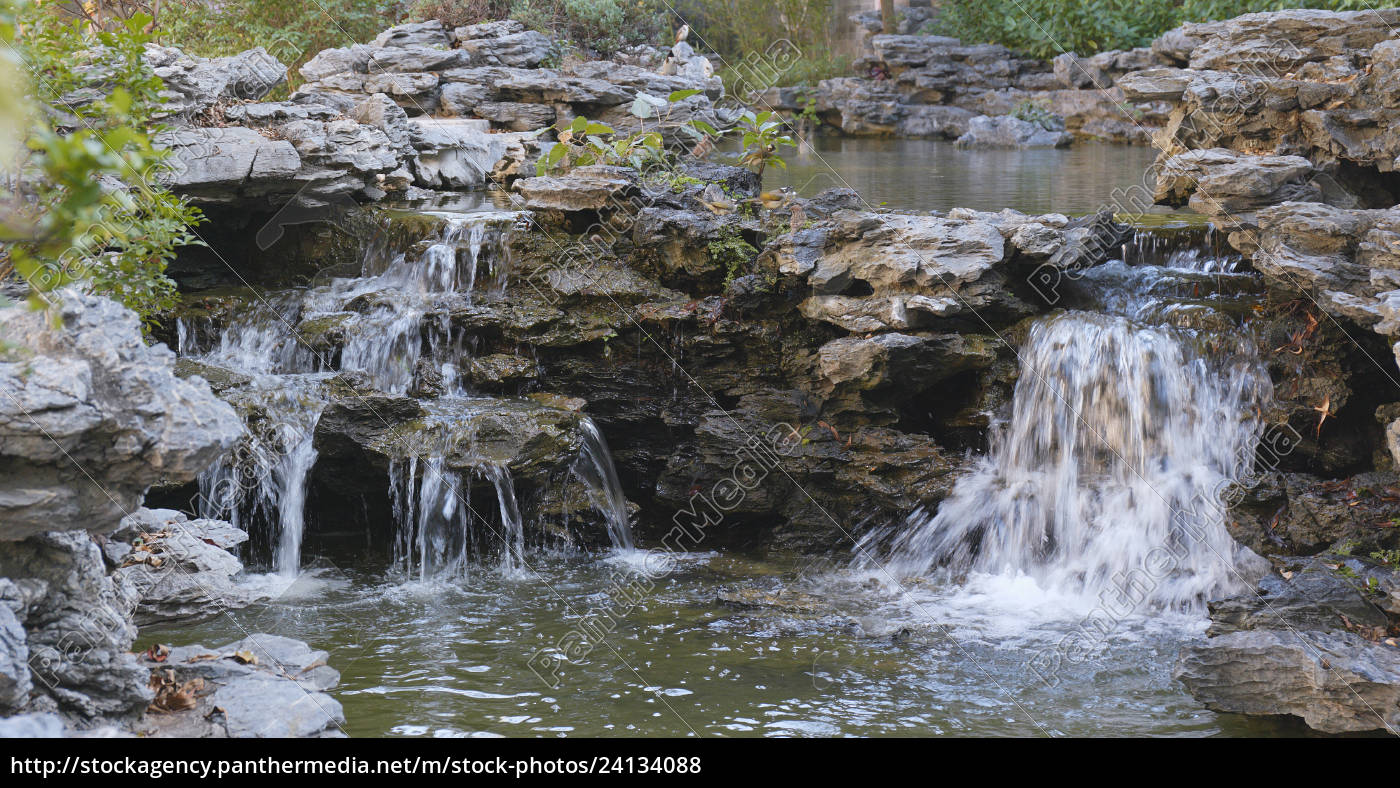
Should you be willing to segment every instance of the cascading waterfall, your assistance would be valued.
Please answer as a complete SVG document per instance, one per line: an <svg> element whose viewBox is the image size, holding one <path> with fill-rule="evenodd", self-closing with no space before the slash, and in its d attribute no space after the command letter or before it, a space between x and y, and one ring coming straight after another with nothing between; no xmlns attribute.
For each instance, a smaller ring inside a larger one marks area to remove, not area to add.
<svg viewBox="0 0 1400 788"><path fill-rule="evenodd" d="M300 567L300 551L305 522L305 507L308 478L317 456L314 446L314 429L325 404L305 389L284 387L286 382L279 379L276 385L255 388L259 406L266 416L235 453L221 459L200 475L198 508L200 517L225 519L246 530L249 526L245 516L254 515L278 524L277 538L273 548L274 566L280 574L294 575Z"/></svg>
<svg viewBox="0 0 1400 788"><path fill-rule="evenodd" d="M490 463L465 473L448 468L442 456L421 459L415 457L392 464L390 470L390 493L398 532L395 560L408 576L423 580L433 577L465 576L480 545L477 540L483 533L492 537L492 547L500 552L500 567L507 575L524 569L524 527L512 477L508 468ZM471 480L478 476L493 485L497 504L495 523L471 506Z"/></svg>
<svg viewBox="0 0 1400 788"><path fill-rule="evenodd" d="M461 383L460 366L467 353L462 337L453 335L448 309L480 290L494 294L503 289L508 266L498 261L483 273L483 250L497 236L504 214L444 214L441 232L418 254L390 254L384 242L367 246L359 277L338 279L311 289L274 298L226 327L214 342L205 341L182 321L176 329L181 354L248 376L251 382L230 395L248 415L250 434L240 447L200 476L200 515L227 519L246 529L255 521L273 524L273 561L279 573L294 575L300 566L310 474L316 461L315 428L328 399L323 382L337 370L358 373L376 390L397 395L409 392L422 361L435 365L444 385L439 401L444 430L470 428L471 394ZM412 577L462 576L475 554L497 552L503 573L524 569L525 533L514 479L506 466L483 459L466 471L446 466L446 449L424 451L390 465L389 489L397 531L396 559ZM591 420L582 420L582 446L573 470L587 489L590 503L604 515L613 545L632 547L625 500L605 441ZM311 349L293 328L321 316L347 322L346 336L337 361ZM495 492L495 512L474 511L470 498L474 481L490 484Z"/></svg>
<svg viewBox="0 0 1400 788"><path fill-rule="evenodd" d="M591 418L584 418L581 425L585 437L575 466L575 473L583 480L589 491L594 507L602 512L607 521L610 538L614 546L629 550L634 548L626 502L612 457L603 435Z"/></svg>
<svg viewBox="0 0 1400 788"><path fill-rule="evenodd" d="M884 569L898 576L924 576L941 569L955 577L968 573L1028 575L1044 588L1071 593L1093 592L1149 565L1161 574L1147 598L1152 605L1182 609L1245 585L1237 569L1238 549L1225 528L1223 496L1231 484L1251 472L1261 427L1256 406L1268 396L1271 384L1251 341L1237 332L1202 332L1171 325L1160 294L1163 279L1196 276L1221 269L1208 255L1168 255L1168 265L1125 268L1121 261L1108 264L1113 291L1099 303L1123 315L1073 311L1050 316L1035 324L1020 352L1021 369L1009 420L994 427L988 453L961 479L933 515L917 512L904 527L872 533L862 542L858 567Z"/></svg>

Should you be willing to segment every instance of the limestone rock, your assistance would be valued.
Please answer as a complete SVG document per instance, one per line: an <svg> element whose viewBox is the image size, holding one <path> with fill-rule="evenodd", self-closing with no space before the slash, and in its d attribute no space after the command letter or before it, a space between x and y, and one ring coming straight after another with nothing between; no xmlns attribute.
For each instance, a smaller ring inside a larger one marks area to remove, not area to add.
<svg viewBox="0 0 1400 788"><path fill-rule="evenodd" d="M172 648L164 661L157 663L144 656L140 664L151 673L153 682L175 688L194 682L202 684L193 708L147 715L138 726L158 737L272 738L342 736L345 719L341 704L326 691L339 683L339 673L325 663L329 654L290 638L268 634L253 634L242 640L212 649L197 645Z"/></svg>
<svg viewBox="0 0 1400 788"><path fill-rule="evenodd" d="M968 123L968 131L954 141L957 146L965 148L1018 148L1063 147L1074 141L1072 135L1062 130L1057 131L1047 130L1038 124L1022 120L1010 115L994 118L983 115L971 119Z"/></svg>
<svg viewBox="0 0 1400 788"><path fill-rule="evenodd" d="M547 36L535 31L524 31L486 37L477 37L469 33L463 38L463 31L478 30L485 26L479 25L468 28L458 28L458 45L464 50L471 53L474 62L515 67L532 68L541 64L553 51L553 43Z"/></svg>
<svg viewBox="0 0 1400 788"><path fill-rule="evenodd" d="M23 620L33 690L51 698L60 708L83 718L123 717L139 713L151 699L146 673L129 652L136 633L130 617L132 601L109 576L100 551L89 535L80 531L53 531L10 543L0 553L0 576L28 589L29 600Z"/></svg>
<svg viewBox="0 0 1400 788"><path fill-rule="evenodd" d="M629 169L606 165L590 165L576 168L564 175L527 178L515 184L529 208L568 211L602 210L606 207L626 204L625 199L636 190L635 176Z"/></svg>
<svg viewBox="0 0 1400 788"><path fill-rule="evenodd" d="M1311 162L1301 156L1264 156L1243 154L1220 148L1192 151L1168 158L1159 169L1154 197L1158 202L1176 204L1187 202L1193 210L1210 217L1219 225L1229 227L1252 223L1253 212L1261 208L1287 201L1310 201L1318 198L1322 191L1310 181L1316 170Z"/></svg>
<svg viewBox="0 0 1400 788"><path fill-rule="evenodd" d="M1290 715L1299 717L1314 729L1328 733L1400 729L1400 650L1368 641L1352 633L1293 632L1268 629L1237 632L1209 639L1202 645L1184 650L1175 673L1195 698L1217 711L1263 715Z"/></svg>
<svg viewBox="0 0 1400 788"><path fill-rule="evenodd" d="M0 457L0 539L17 540L54 530L73 529L100 532L113 530L125 512L136 509L147 487L158 481L191 481L242 433L242 425L230 407L213 395L203 381L178 379L173 373L174 354L162 345L146 346L135 314L105 298L64 291L51 314L63 320L62 329L50 326L51 315L15 306L0 311L0 338L11 346L0 367Z"/></svg>
<svg viewBox="0 0 1400 788"><path fill-rule="evenodd" d="M109 538L107 552L116 567L113 576L115 582L128 586L137 599L134 617L136 625L203 618L246 606L255 599L251 592L237 585L233 579L243 570L242 564L231 551L248 539L247 534L226 522L205 519L191 520L176 511L141 509L124 519L120 529ZM122 548L126 548L119 556L113 553Z"/></svg>
<svg viewBox="0 0 1400 788"><path fill-rule="evenodd" d="M453 43L442 22L435 20L404 24L392 27L382 32L375 38L374 45L380 47L403 47L418 46L448 48Z"/></svg>

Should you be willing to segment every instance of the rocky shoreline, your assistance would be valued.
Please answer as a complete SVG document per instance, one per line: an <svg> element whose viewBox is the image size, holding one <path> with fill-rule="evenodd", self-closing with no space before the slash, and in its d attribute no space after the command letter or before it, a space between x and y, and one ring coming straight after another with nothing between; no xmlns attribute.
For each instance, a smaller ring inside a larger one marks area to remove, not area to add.
<svg viewBox="0 0 1400 788"><path fill-rule="evenodd" d="M1033 320L1064 306L1055 285L1119 256L1134 234L1111 210L1084 217L956 210L944 214L880 212L848 189L773 200L749 170L695 160L662 175L599 164L531 178L553 127L576 116L642 129L633 102L684 90L659 127L670 140L685 121L733 122L720 82L684 43L639 65L605 61L544 68L551 42L510 22L450 30L431 22L394 26L368 44L322 52L301 69L307 82L285 102L262 102L286 70L260 50L212 61L157 47L148 54L174 96L172 188L204 204L214 219L209 250L192 250L170 267L189 296L156 334L182 353L146 344L135 316L98 297L64 294L61 329L17 306L0 310L0 468L0 712L6 733L108 732L184 736L335 736L344 720L325 651L275 635L255 634L224 646L131 651L138 625L200 618L256 602L237 554L253 555L248 523L195 516L201 475L220 462L233 469L250 445L282 445L268 388L235 368L193 356L267 299L252 284L276 294L289 348L309 355L306 387L289 395L316 401L306 435L309 532L359 533L382 553L402 504L395 486L430 445L447 472L497 474L474 495L505 504L505 473L521 521L547 524L556 543L586 547L629 521L645 543L671 543L677 526L700 523L705 546L814 553L852 549L854 536L936 507L974 460L1018 379L1017 349ZM1400 391L1393 391L1400 340L1392 231L1391 41L1362 14L1286 11L1176 29L1143 50L1045 62L1021 60L1003 49L923 36L873 36L875 79L827 80L817 92L817 115L845 133L1067 142L1066 133L1142 144L1151 130L1162 149L1152 201L1194 208L1270 290L1245 319L1275 386L1262 418L1287 438L1228 514L1230 535L1273 564L1256 594L1210 602L1211 631L1183 651L1176 672L1188 691L1211 710L1256 715L1291 715L1328 734L1400 727L1400 580L1393 566L1400 547ZM366 250L426 267L435 244L461 255L461 231L442 208L453 192L489 186L498 213L477 229L470 284L402 304L414 281L364 275ZM414 364L369 372L341 368L387 316L410 315ZM715 503L746 451L779 426L790 431L777 476L738 499ZM596 431L606 434L627 501L601 512L574 474ZM996 119L1024 101L1044 101L1066 127L1025 129ZM363 290L317 291L330 277L362 276ZM774 89L769 105L800 113L797 95ZM452 410L456 387L472 392L471 411Z"/></svg>

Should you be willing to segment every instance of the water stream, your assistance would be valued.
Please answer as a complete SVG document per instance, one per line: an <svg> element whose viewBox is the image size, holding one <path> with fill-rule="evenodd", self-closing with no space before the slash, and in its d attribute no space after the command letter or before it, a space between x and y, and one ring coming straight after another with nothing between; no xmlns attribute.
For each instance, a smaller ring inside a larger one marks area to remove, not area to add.
<svg viewBox="0 0 1400 788"><path fill-rule="evenodd" d="M846 554L818 566L799 555L700 552L665 556L635 544L627 504L602 431L586 417L571 472L606 525L612 550L591 554L532 540L510 469L487 458L465 463L432 446L392 462L383 484L393 507L393 557L387 564L359 553L302 555L308 473L318 459L312 440L331 375L354 370L387 395L406 392L423 363L442 371L446 392L428 408L427 424L445 434L470 423L481 404L456 374L471 354L441 315L504 282L492 238L507 216L461 213L448 216L439 235L400 255L372 246L360 275L277 297L216 336L181 325L180 354L252 379L235 401L255 428L249 441L202 477L203 513L271 531L281 594L239 616L176 629L143 631L143 642L225 642L252 630L290 634L331 652L351 735L456 736L481 735L1264 735L1301 732L1296 725L1211 713L1188 696L1169 674L1181 642L1204 629L1203 600L1240 587L1251 568L1224 531L1218 505L1226 485L1247 473L1260 427L1253 414L1270 382L1233 316L1257 298L1257 280L1200 234L1141 232L1120 257L1069 281L1063 308L1036 321L1019 351L1021 371L1009 412L992 429L989 451L960 479L939 509L869 533ZM337 361L288 340L288 324L346 315L351 329ZM1070 660L1057 651L1069 633L1096 632L1094 646ZM754 591L773 602L749 606L726 601L735 589ZM560 649L582 633L600 633L581 654ZM1135 592L1105 620L1106 593ZM1163 569L1145 580L1134 573L1159 563Z"/></svg>
<svg viewBox="0 0 1400 788"><path fill-rule="evenodd" d="M452 306L472 303L482 285L499 293L508 272L482 269L503 264L498 255L488 263L483 252L497 249L500 233L518 216L497 211L429 213L442 221L436 235L412 250L395 252L376 242L367 245L359 277L339 278L309 289L268 296L257 308L231 322L203 349L194 328L182 322L177 329L180 354L202 364L246 377L249 382L226 395L243 413L251 432L243 444L200 476L200 516L226 518L244 528L270 530L274 569L284 577L295 578L301 567L310 475L318 456L314 440L318 418L334 396L328 388L335 373L357 375L357 384L385 395L406 395L424 361L441 373L445 393L430 404L425 430L438 436L419 447L419 454L392 462L386 484L394 506L398 566L408 578L463 577L478 554L496 553L501 571L516 574L524 568L525 529L510 467L486 456L458 458L455 467L445 461L455 436L474 432L474 418L494 400L475 397L460 384L458 371L470 353L453 334L448 316ZM604 517L611 543L626 550L633 546L626 506L606 442L590 418L581 417L576 475L587 487L589 500ZM296 334L320 319L337 322L346 334L338 358ZM497 505L488 519L469 502L473 481L492 485Z"/></svg>
<svg viewBox="0 0 1400 788"><path fill-rule="evenodd" d="M1201 314L1216 315L1234 296L1216 288L1213 277L1224 277L1235 264L1194 246L1172 250L1159 264L1111 261L1075 283L1080 301L1095 310L1069 309L1036 321L1018 354L1021 368L1009 419L993 428L990 449L933 513L916 512L907 524L867 535L858 552L857 566L899 577L928 577L937 570L957 578L970 574L1026 576L1045 591L1093 596L1116 584L1140 586L1138 603L1149 609L1203 610L1205 600L1243 590L1255 579L1225 527L1227 491L1252 471L1261 424L1256 414L1272 393L1270 380L1252 341L1232 326L1224 331L1201 327ZM1193 308L1171 292L1185 286L1200 294L1202 282L1209 288ZM1159 236L1139 234L1135 257Z"/></svg>

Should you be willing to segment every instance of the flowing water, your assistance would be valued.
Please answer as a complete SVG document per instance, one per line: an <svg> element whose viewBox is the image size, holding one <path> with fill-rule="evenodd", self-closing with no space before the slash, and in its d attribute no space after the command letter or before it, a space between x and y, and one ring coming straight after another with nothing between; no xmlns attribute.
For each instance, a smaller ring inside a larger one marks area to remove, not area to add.
<svg viewBox="0 0 1400 788"><path fill-rule="evenodd" d="M915 513L909 523L865 537L857 565L898 576L928 576L939 569L956 577L970 573L1029 577L1041 588L1065 594L1090 594L1129 582L1142 587L1137 605L1178 610L1203 610L1205 600L1245 590L1256 577L1225 528L1226 494L1252 472L1261 423L1256 414L1272 395L1271 382L1251 340L1231 327L1223 331L1199 328L1201 313L1214 316L1235 297L1214 288L1195 311L1163 293L1225 275L1235 262L1215 257L1198 246L1171 251L1159 264L1110 262L1074 283L1096 311L1068 310L1036 321L1018 354L1021 370L1009 419L993 428L990 451L957 484L935 513ZM1144 570L1160 562L1158 573Z"/></svg>
<svg viewBox="0 0 1400 788"><path fill-rule="evenodd" d="M393 501L398 565L409 577L465 577L473 558L484 552L497 553L502 571L520 572L524 560L525 530L510 468L485 456L446 463L455 436L473 433L476 418L496 401L471 395L458 382L458 372L470 352L452 332L448 314L452 306L473 303L480 285L499 294L509 273L499 255L487 260L484 252L497 250L500 234L519 217L515 214L481 209L469 212L441 211L430 214L442 220L436 236L408 251L390 252L382 243L368 243L359 275L264 299L249 314L234 320L204 349L192 328L182 322L177 330L180 353L200 363L245 377L249 382L225 395L240 409L249 425L249 435L239 447L200 476L199 515L228 519L243 528L268 532L276 571L290 580L300 571L310 476L318 456L314 440L318 419L332 397L328 386L336 372L357 375L357 384L386 395L406 395L423 361L439 370L445 395L425 404L424 435L432 435L414 456L394 461L385 484ZM590 419L584 417L576 473L605 519L612 544L628 550L633 546L625 503L605 440ZM338 358L297 336L319 320L336 320L346 333ZM493 486L498 509L485 519L468 503L473 482Z"/></svg>
<svg viewBox="0 0 1400 788"><path fill-rule="evenodd" d="M204 513L272 531L279 596L236 615L188 627L143 630L145 642L220 643L259 631L292 635L330 652L351 735L453 736L474 735L1262 735L1301 732L1300 726L1211 713L1192 700L1169 675L1181 643L1204 630L1203 599L1239 588L1252 567L1224 533L1218 505L1229 484L1248 473L1259 428L1252 406L1268 395L1268 379L1234 317L1257 297L1257 280L1201 236L1142 233L1114 260L1066 282L1064 308L1037 321L1019 350L1021 373L1010 410L993 429L988 453L973 464L936 512L918 512L822 563L780 554L757 559L738 552L656 553L634 544L626 504L603 433L588 419L571 470L605 523L612 549L594 553L530 543L510 469L484 459L462 471L431 445L392 464L386 479L395 536L392 561L379 561L327 545L312 557L301 553L307 475L317 458L311 441L332 364L286 339L290 319L352 312L357 325L338 362L388 393L406 392L421 361L441 369L449 392L429 406L428 424L444 434L470 423L479 401L454 381L469 352L441 318L443 304L469 301L507 276L490 250L502 216L455 214L418 254L368 254L362 275L286 295L215 336L181 325L181 355L241 372L254 381L234 402L259 425L247 443L201 479ZM471 507L473 488L491 494L497 512Z"/></svg>

